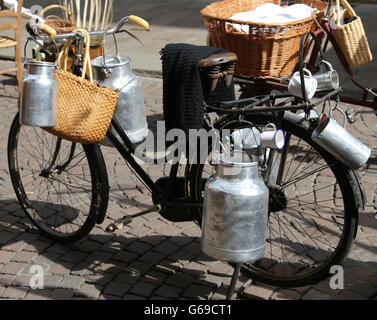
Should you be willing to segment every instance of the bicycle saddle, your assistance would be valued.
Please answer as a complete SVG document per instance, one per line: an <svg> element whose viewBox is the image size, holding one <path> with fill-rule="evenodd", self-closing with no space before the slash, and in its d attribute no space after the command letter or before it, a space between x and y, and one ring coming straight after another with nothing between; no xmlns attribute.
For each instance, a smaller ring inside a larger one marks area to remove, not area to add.
<svg viewBox="0 0 377 320"><path fill-rule="evenodd" d="M226 85L228 88L232 82L234 72L234 68L235 62L238 59L236 53L221 53L219 54L214 54L207 57L198 61L198 67L207 74L210 82L210 91L214 91L217 85L218 81L220 77L224 77Z"/></svg>
<svg viewBox="0 0 377 320"><path fill-rule="evenodd" d="M236 54L232 53L222 53L218 54L213 54L206 58L198 60L198 67L203 68L219 65L229 62L233 62L237 60L238 59Z"/></svg>

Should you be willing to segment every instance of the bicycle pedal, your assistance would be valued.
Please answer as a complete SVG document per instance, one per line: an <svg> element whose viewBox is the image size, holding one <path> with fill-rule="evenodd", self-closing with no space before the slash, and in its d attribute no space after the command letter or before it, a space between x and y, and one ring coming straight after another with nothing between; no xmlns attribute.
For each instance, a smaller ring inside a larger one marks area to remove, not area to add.
<svg viewBox="0 0 377 320"><path fill-rule="evenodd" d="M113 232L117 230L123 229L126 225L132 222L132 216L127 215L119 219L115 222L110 224L106 229L107 232Z"/></svg>

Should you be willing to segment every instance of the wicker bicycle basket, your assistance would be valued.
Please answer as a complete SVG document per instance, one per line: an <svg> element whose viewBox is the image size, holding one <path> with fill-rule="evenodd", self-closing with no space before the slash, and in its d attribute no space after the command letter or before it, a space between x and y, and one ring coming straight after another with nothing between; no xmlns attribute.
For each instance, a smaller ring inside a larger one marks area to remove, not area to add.
<svg viewBox="0 0 377 320"><path fill-rule="evenodd" d="M45 23L50 26L56 30L58 34L72 32L76 27L76 23L75 18L72 12L67 8L63 6L55 4L48 6L42 10L43 15L44 14L48 11L52 9L59 9L66 14L69 18L69 20L67 20L55 15L50 15L45 17Z"/></svg>
<svg viewBox="0 0 377 320"><path fill-rule="evenodd" d="M298 62L298 54L300 41L300 37L306 32L315 30L317 25L312 16L305 19L278 24L244 22L230 19L230 17L237 13L253 10L266 3L271 3L279 5L288 3L281 3L281 0L225 0L221 2L214 2L201 10L201 14L209 34L210 45L215 47L222 48L237 54L238 58L235 69L235 74L255 78L278 78L287 76L291 74ZM319 10L315 13L317 19L320 19L327 5L320 0L302 0L300 1L289 1L289 4L294 3L303 3ZM235 24L248 26L248 33L233 27Z"/></svg>

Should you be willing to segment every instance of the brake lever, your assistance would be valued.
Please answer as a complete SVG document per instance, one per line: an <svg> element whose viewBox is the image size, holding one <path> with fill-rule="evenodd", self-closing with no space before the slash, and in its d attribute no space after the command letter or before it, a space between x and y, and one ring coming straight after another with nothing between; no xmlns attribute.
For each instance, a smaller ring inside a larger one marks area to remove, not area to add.
<svg viewBox="0 0 377 320"><path fill-rule="evenodd" d="M41 49L41 53L43 53L49 56L49 57L53 56L53 53L51 52L35 38L31 37L28 37L24 49L24 57L26 57L26 46L27 44L30 40L36 43Z"/></svg>
<svg viewBox="0 0 377 320"><path fill-rule="evenodd" d="M142 45L146 44L141 40L138 37L127 30L123 29L125 30L120 30L115 33L119 33L124 32L128 34L133 38L138 41L141 45Z"/></svg>

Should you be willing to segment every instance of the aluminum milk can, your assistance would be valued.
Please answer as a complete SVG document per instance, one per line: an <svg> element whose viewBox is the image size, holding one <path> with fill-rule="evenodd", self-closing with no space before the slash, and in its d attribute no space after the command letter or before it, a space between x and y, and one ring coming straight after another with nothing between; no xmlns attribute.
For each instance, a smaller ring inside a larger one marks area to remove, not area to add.
<svg viewBox="0 0 377 320"><path fill-rule="evenodd" d="M322 121L312 133L312 139L336 158L354 170L358 169L367 162L371 154L371 149L366 146L333 119L328 117Z"/></svg>
<svg viewBox="0 0 377 320"><path fill-rule="evenodd" d="M119 123L128 136L132 143L136 143L140 142L147 136L148 128L146 117L144 101L140 79L136 75L132 73L130 66L130 57L120 54L110 54L105 56L104 60L103 55L92 60L93 73L93 77L95 81L104 86L116 89L120 89L119 96L114 114ZM106 137L101 143L105 145L112 146L111 142ZM119 137L115 130L111 129L115 135Z"/></svg>
<svg viewBox="0 0 377 320"><path fill-rule="evenodd" d="M216 173L208 179L205 189L202 225L202 249L205 254L218 260L238 263L255 261L263 257L265 252L268 209L269 191L259 172L258 162L253 160L240 160L232 154L220 154L220 162L216 166ZM243 158L245 153L241 153Z"/></svg>
<svg viewBox="0 0 377 320"><path fill-rule="evenodd" d="M58 91L58 84L54 76L55 64L51 62L30 61L25 63L28 73L23 82L20 110L20 124L22 125L42 127L51 127L57 125Z"/></svg>

